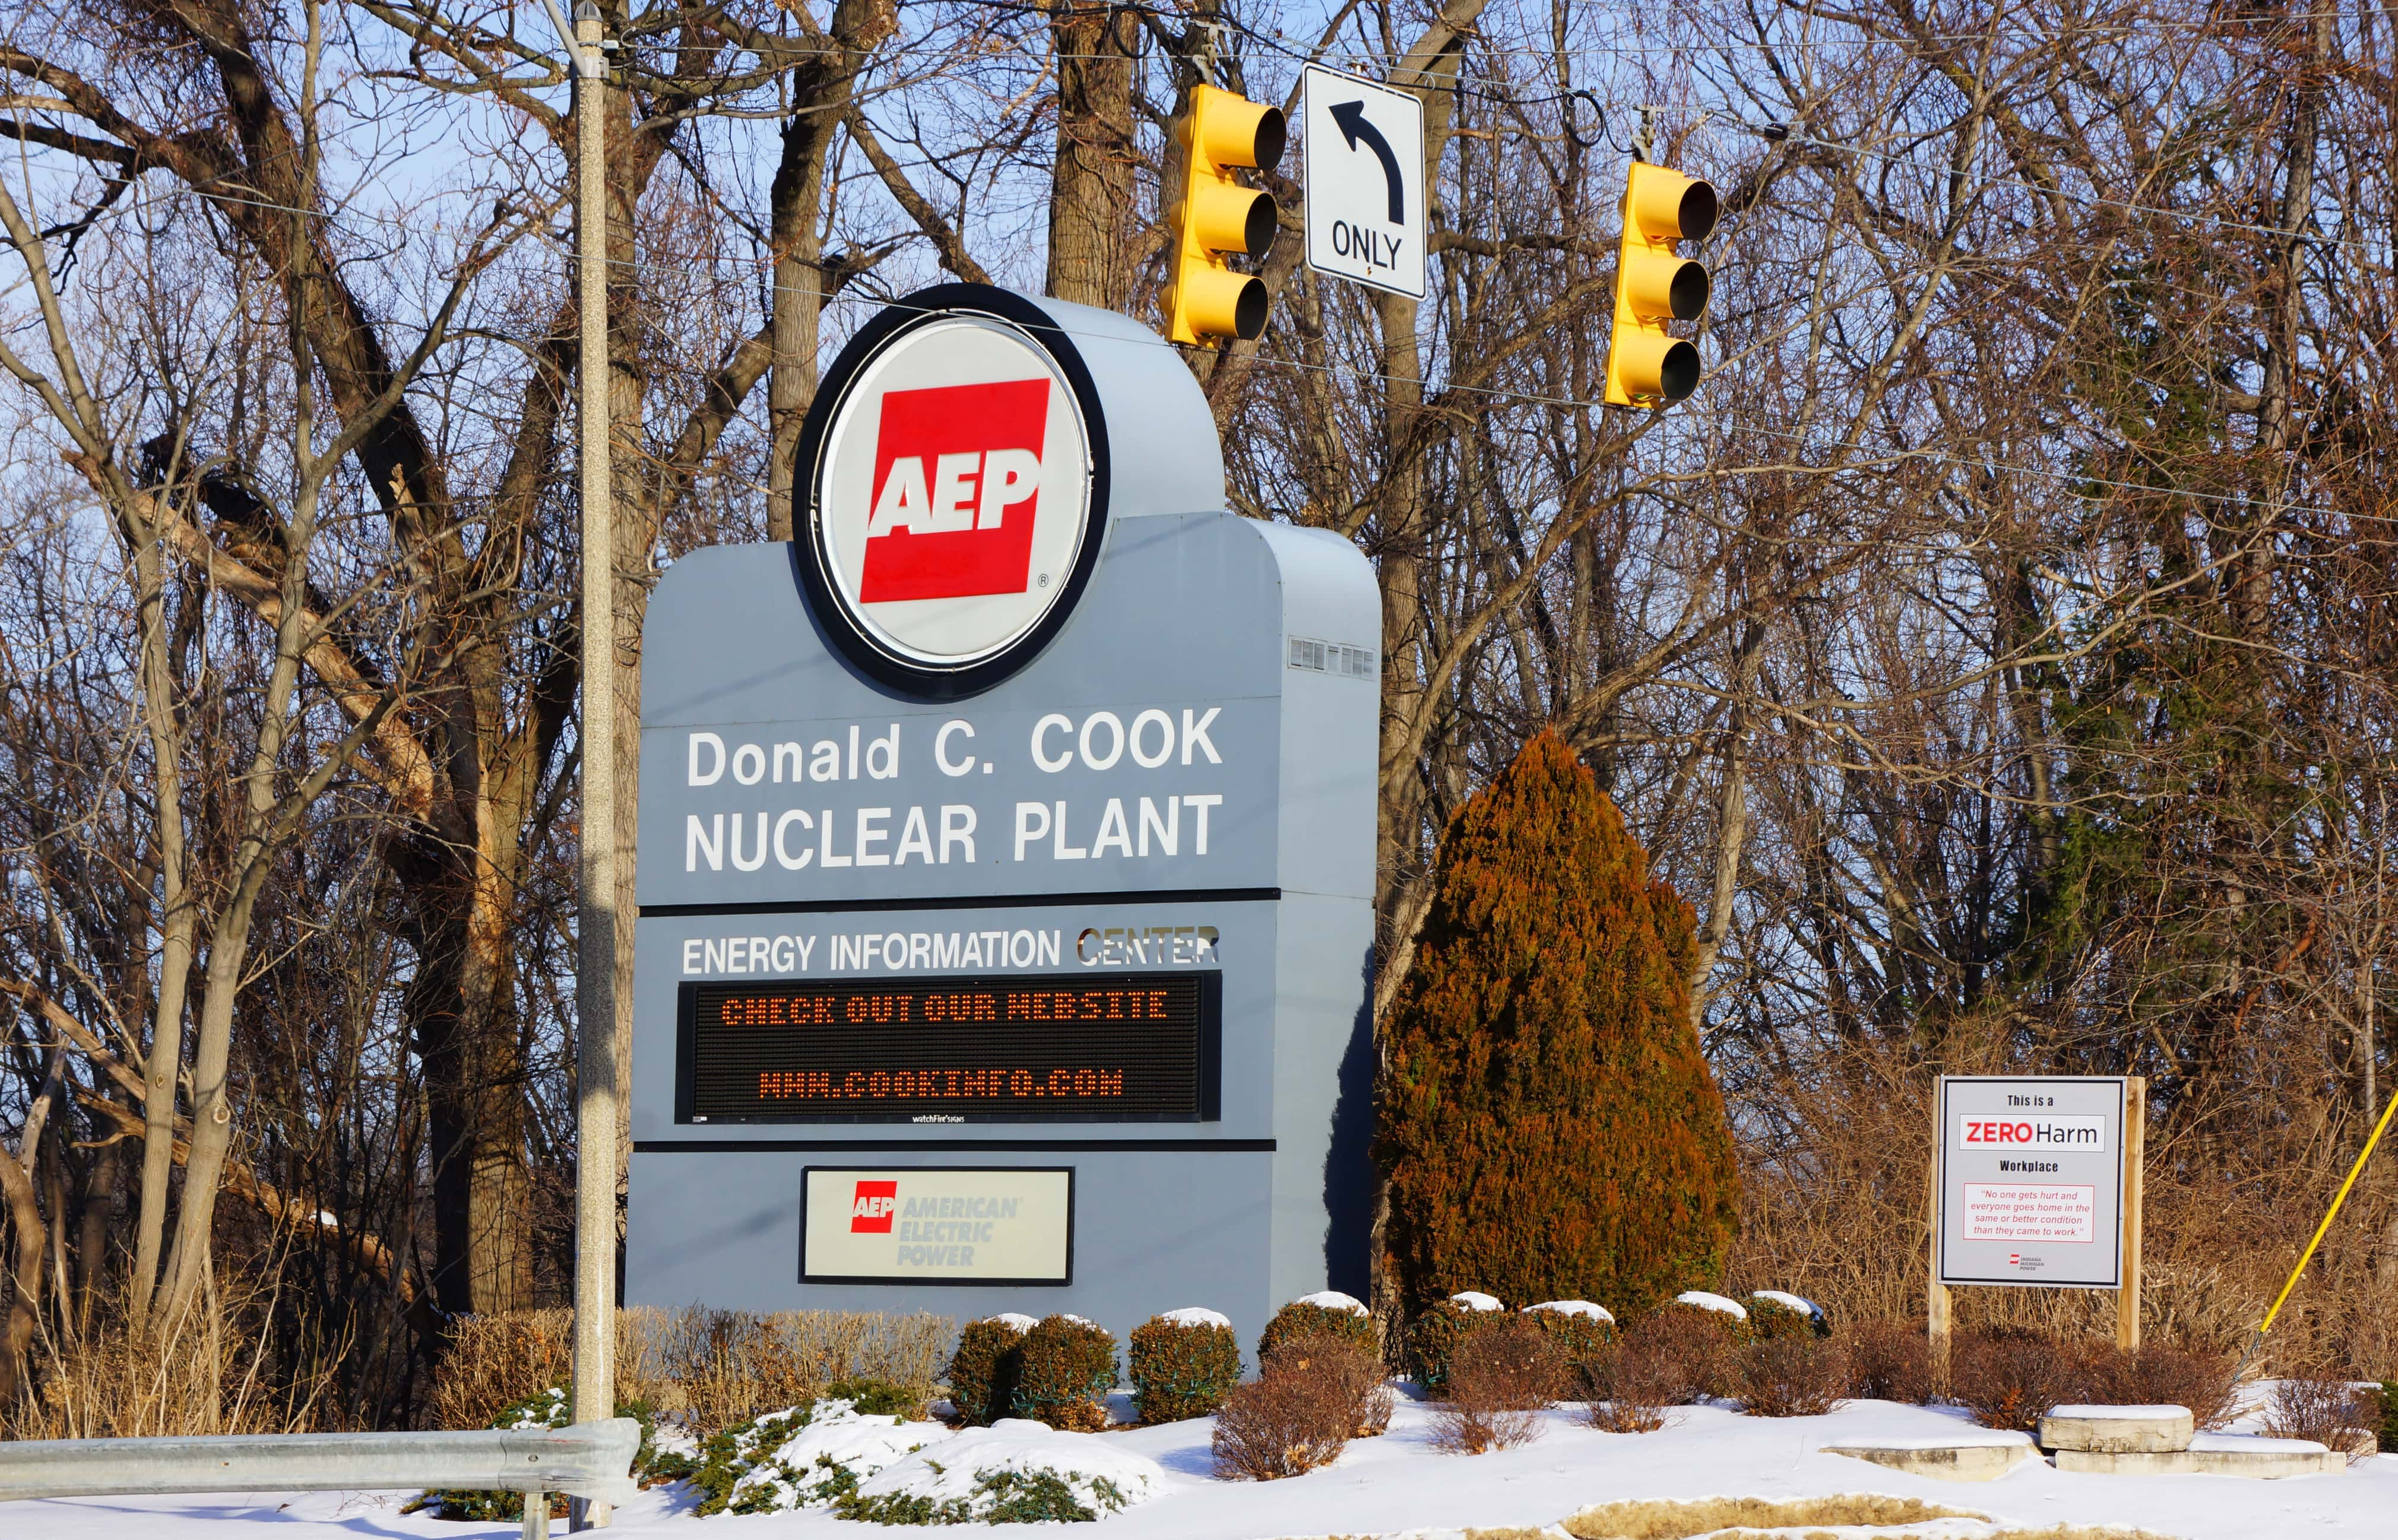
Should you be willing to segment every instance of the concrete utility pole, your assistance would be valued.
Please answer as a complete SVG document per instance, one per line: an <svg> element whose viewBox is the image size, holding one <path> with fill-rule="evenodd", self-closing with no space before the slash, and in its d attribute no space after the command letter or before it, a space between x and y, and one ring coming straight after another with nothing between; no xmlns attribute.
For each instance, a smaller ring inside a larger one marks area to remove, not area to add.
<svg viewBox="0 0 2398 1540"><path fill-rule="evenodd" d="M573 114L577 138L576 238L579 296L578 404L581 531L581 750L582 806L577 972L577 1159L573 1418L578 1424L613 1417L618 1117L616 1049L616 670L619 665L615 621L606 263L608 241L604 153L606 77L600 13L592 0L582 0L575 16ZM609 1526L612 1506L600 1499L576 1499L571 1525L577 1530Z"/></svg>

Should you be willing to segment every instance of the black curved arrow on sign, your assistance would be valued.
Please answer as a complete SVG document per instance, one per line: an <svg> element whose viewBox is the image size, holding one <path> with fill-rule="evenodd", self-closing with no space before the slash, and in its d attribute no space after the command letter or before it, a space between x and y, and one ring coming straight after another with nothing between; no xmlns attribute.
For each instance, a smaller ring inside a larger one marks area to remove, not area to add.
<svg viewBox="0 0 2398 1540"><path fill-rule="evenodd" d="M1393 149L1376 128L1366 117L1362 100L1333 105L1329 111L1341 131L1348 147L1354 151L1363 138L1379 160L1386 178L1389 223L1398 225L1405 223L1404 185L1400 168Z"/></svg>

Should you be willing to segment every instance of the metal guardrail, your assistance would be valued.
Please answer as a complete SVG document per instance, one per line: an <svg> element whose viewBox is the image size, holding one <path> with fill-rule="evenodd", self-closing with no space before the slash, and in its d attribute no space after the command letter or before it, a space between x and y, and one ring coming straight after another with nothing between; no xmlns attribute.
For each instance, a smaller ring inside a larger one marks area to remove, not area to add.
<svg viewBox="0 0 2398 1540"><path fill-rule="evenodd" d="M0 1442L0 1500L96 1495L139 1495L290 1491L423 1489L512 1491L526 1493L524 1534L532 1540L546 1535L548 1493L622 1503L636 1490L629 1473L640 1441L638 1422L618 1418L548 1430L246 1436Z"/></svg>

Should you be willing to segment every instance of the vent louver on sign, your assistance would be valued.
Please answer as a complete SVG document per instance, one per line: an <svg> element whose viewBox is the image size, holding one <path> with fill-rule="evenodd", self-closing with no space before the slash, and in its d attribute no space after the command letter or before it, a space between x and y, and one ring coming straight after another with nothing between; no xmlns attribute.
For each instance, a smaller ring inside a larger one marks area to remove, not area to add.
<svg viewBox="0 0 2398 1540"><path fill-rule="evenodd" d="M1293 636L1288 642L1288 667L1295 669L1322 672L1348 678L1372 678L1375 671L1375 655L1370 649Z"/></svg>
<svg viewBox="0 0 2398 1540"><path fill-rule="evenodd" d="M692 1120L713 1122L859 1122L954 1117L973 1121L1195 1121L1211 1115L1213 1059L1219 1011L1215 974L1025 976L682 985L683 1031Z"/></svg>

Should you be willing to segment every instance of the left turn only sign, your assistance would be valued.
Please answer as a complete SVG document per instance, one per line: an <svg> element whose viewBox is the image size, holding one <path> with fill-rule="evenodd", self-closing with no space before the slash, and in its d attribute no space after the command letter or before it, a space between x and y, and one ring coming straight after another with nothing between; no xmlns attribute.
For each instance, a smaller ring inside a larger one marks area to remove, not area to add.
<svg viewBox="0 0 2398 1540"><path fill-rule="evenodd" d="M1302 79L1305 166L1306 263L1317 272L1418 299L1426 295L1424 172L1422 105L1419 98L1343 74L1309 65Z"/></svg>

